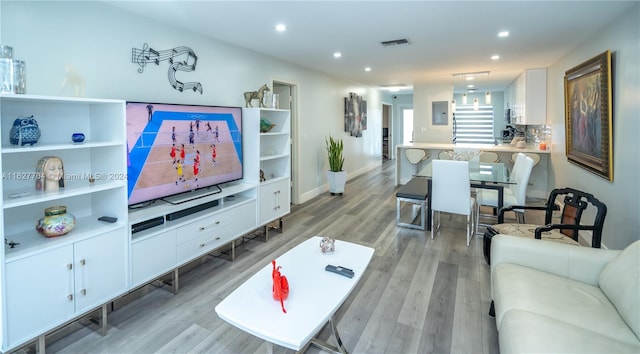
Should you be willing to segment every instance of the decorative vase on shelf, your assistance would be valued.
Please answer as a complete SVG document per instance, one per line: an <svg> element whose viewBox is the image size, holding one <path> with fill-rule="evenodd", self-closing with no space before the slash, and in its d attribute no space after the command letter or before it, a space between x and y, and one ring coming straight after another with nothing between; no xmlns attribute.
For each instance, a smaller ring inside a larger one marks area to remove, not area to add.
<svg viewBox="0 0 640 354"><path fill-rule="evenodd" d="M260 132L263 133L269 132L275 125L268 120L264 118L261 118L260 123Z"/></svg>
<svg viewBox="0 0 640 354"><path fill-rule="evenodd" d="M66 206L53 206L45 209L45 216L37 221L36 225L36 229L39 233L48 238L62 236L70 232L74 227L76 223L75 215L67 212Z"/></svg>

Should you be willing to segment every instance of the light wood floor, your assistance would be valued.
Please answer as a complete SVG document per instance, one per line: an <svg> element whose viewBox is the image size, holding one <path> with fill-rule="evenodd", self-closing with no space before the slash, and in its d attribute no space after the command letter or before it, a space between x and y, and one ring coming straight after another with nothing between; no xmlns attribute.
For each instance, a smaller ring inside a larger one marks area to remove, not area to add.
<svg viewBox="0 0 640 354"><path fill-rule="evenodd" d="M339 332L348 350L353 353L499 353L495 320L487 316L490 303L489 269L482 255L482 237L473 238L470 248L466 246L464 218L442 216L443 229L433 241L427 232L397 227L395 223L396 204L394 183L395 163L386 160L379 169L348 182L344 196L332 196L326 193L302 205L296 205L285 219L284 233L271 232L267 243L254 239L238 245L236 261L231 262L219 257L209 257L199 266L180 275L180 291L176 294L161 288L154 288L146 294L110 313L108 334L102 338L98 333L83 327L46 347L48 353L259 353L268 350L264 342L224 322L214 312L215 305L254 273L272 260L311 236L326 235L376 248L374 257L358 285L335 317ZM326 326L319 336L332 342ZM274 346L275 353L293 352L284 348ZM310 347L308 353L318 353L317 349Z"/></svg>

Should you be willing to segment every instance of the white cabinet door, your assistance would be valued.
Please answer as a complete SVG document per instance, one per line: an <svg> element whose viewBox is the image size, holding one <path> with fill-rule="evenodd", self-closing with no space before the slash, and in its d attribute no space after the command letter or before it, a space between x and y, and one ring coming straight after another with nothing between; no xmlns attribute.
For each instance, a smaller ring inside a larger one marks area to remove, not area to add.
<svg viewBox="0 0 640 354"><path fill-rule="evenodd" d="M155 278L173 269L176 265L176 232L175 229L166 231L142 240L137 241L132 244L132 288L145 282Z"/></svg>
<svg viewBox="0 0 640 354"><path fill-rule="evenodd" d="M127 271L126 242L127 230L123 228L78 242L74 246L74 261L76 312L81 313L110 300L125 291L127 287Z"/></svg>
<svg viewBox="0 0 640 354"><path fill-rule="evenodd" d="M249 232L253 230L258 226L257 221L257 205L255 200L251 201L233 209L231 218L232 222L230 222L226 231L229 236L227 240L231 239Z"/></svg>
<svg viewBox="0 0 640 354"><path fill-rule="evenodd" d="M524 125L541 125L546 124L546 77L547 69L543 68L539 69L527 69L510 85L515 87L513 102L514 118L512 123Z"/></svg>
<svg viewBox="0 0 640 354"><path fill-rule="evenodd" d="M288 179L274 182L261 184L259 188L259 225L263 225L289 213L290 205L290 198L289 183Z"/></svg>
<svg viewBox="0 0 640 354"><path fill-rule="evenodd" d="M71 317L74 312L73 248L72 244L35 255L10 262L6 264L6 316L7 344L11 346L32 338Z"/></svg>
<svg viewBox="0 0 640 354"><path fill-rule="evenodd" d="M523 124L532 125L542 125L546 124L546 69L530 69L525 72L526 76L526 90L525 95L526 109Z"/></svg>

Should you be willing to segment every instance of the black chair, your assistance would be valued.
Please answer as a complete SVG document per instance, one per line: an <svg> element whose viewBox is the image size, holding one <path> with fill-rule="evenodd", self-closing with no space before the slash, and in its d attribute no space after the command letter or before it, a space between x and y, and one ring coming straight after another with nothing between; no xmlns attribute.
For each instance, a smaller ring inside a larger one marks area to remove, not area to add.
<svg viewBox="0 0 640 354"><path fill-rule="evenodd" d="M580 230L587 230L592 232L592 248L601 248L602 231L608 207L591 194L570 188L553 189L545 206L518 206L514 205L503 208L498 212L501 214L514 209L545 210L545 225L521 224L510 223L498 224L488 227L484 235L483 249L486 262L490 265L490 254L491 238L497 234L505 234L579 245L578 235ZM582 224L581 219L584 211L590 204L596 208L596 214L592 224ZM558 197L562 198L563 206L559 224L552 224L553 212L561 209L557 203Z"/></svg>

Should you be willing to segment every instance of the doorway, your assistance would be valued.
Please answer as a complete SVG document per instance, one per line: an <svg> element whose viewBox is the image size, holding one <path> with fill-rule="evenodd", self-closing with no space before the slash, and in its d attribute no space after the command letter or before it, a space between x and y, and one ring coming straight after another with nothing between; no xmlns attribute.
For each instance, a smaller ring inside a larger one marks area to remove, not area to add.
<svg viewBox="0 0 640 354"><path fill-rule="evenodd" d="M391 142L392 133L391 126L392 128L392 123L391 119L392 115L392 104L382 103L382 159L385 160L392 159L392 152L389 147L393 146Z"/></svg>
<svg viewBox="0 0 640 354"><path fill-rule="evenodd" d="M278 95L278 108L290 110L291 123L290 130L291 137L290 144L290 154L291 158L290 175L290 188L291 204L299 204L299 187L297 182L299 177L298 160L297 151L299 151L297 137L298 118L297 105L297 84L281 81L273 80L272 83L273 93Z"/></svg>
<svg viewBox="0 0 640 354"><path fill-rule="evenodd" d="M402 137L403 135L402 144L409 144L413 143L414 134L413 133L413 108L402 109L402 124L403 130Z"/></svg>

